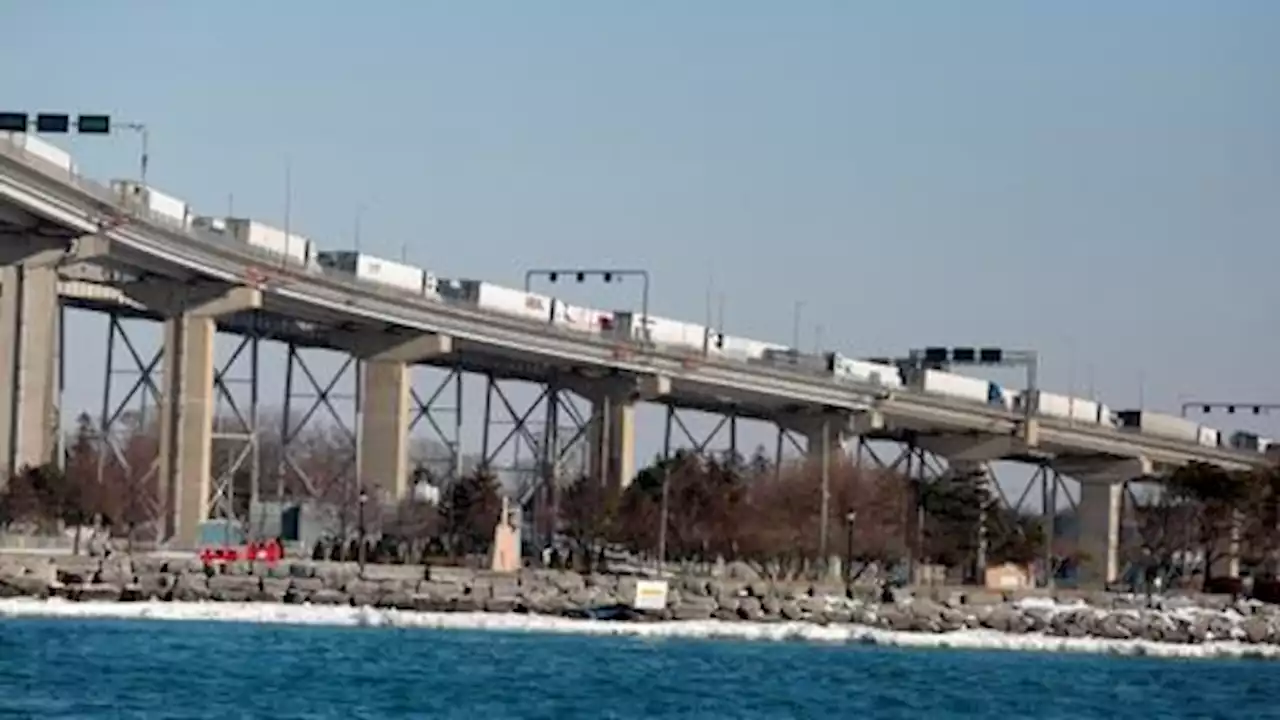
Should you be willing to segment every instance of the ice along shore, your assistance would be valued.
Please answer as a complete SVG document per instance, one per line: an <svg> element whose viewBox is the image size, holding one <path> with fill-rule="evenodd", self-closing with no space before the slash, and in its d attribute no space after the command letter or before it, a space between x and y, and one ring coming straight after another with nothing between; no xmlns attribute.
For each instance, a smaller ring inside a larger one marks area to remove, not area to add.
<svg viewBox="0 0 1280 720"><path fill-rule="evenodd" d="M637 581L634 577L539 570L507 574L447 567L367 566L363 575L351 564L288 561L273 567L234 565L215 575L194 561L147 557L98 560L82 557L0 556L0 616L84 616L259 620L277 622L319 622L446 627L494 627L652 635L725 635L767 638L803 638L914 645L1069 649L1168 655L1280 656L1280 607L1216 595L1147 597L1100 593L1000 593L968 588L932 588L896 593L892 602L882 602L877 588L812 582L775 582L754 578L672 578L665 610L646 613L629 612Z"/></svg>

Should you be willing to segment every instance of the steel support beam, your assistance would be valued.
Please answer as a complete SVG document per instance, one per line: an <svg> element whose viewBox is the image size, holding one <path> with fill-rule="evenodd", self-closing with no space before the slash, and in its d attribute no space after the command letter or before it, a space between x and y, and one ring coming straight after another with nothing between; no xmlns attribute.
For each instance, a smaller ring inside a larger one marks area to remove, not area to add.
<svg viewBox="0 0 1280 720"><path fill-rule="evenodd" d="M348 401L358 404L362 386L360 365L354 357L346 356L331 375L321 376L306 359L303 349L289 344L286 348L285 378L282 405L281 448L277 463L274 485L276 503L282 504L287 500L315 500L327 503L338 503L343 510L339 520L344 526L351 519L346 516L346 507L354 500L355 478L356 417L339 411L336 403ZM325 451L333 450L328 441L336 437L348 453L341 459L325 456ZM330 428L320 427L320 416L332 421ZM348 384L353 389L344 391L341 387Z"/></svg>
<svg viewBox="0 0 1280 720"><path fill-rule="evenodd" d="M423 394L411 386L410 394L413 410L409 426L410 435L420 428L426 431L426 447L412 458L416 470L426 470L431 477L443 485L460 478L463 473L463 445L462 440L464 372L456 368L447 371L431 392Z"/></svg>
<svg viewBox="0 0 1280 720"><path fill-rule="evenodd" d="M213 444L212 492L210 502L212 518L241 523L252 537L261 537L266 531L265 527L249 527L248 522L262 498L259 371L260 339L256 329L237 339L237 344L230 356L214 373L215 405L212 434Z"/></svg>
<svg viewBox="0 0 1280 720"><path fill-rule="evenodd" d="M156 378L161 364L163 347L145 351L132 339L125 324L116 314L108 315L102 398L98 425L97 462L97 483L105 497L117 499L118 505L108 520L126 528L130 547L135 539L158 540L161 534L158 526L163 514L158 478L158 443L154 426L162 398ZM117 378L124 378L122 392L117 392Z"/></svg>
<svg viewBox="0 0 1280 720"><path fill-rule="evenodd" d="M525 525L544 542L549 540L557 525L559 513L559 495L565 485L592 474L587 463L590 452L586 446L590 424L574 400L567 384L554 377L526 406L515 403L500 381L487 375L480 454L482 468L497 475L512 491L522 511L529 509L533 522Z"/></svg>

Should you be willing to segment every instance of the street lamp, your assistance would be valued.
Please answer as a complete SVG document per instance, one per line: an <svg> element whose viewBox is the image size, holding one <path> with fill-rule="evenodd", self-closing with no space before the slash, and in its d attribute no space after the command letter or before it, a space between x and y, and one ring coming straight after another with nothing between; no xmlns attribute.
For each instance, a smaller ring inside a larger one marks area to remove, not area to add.
<svg viewBox="0 0 1280 720"><path fill-rule="evenodd" d="M366 537L365 510L368 499L367 493L362 489L359 494L358 499L358 525L359 543L357 556L360 574L362 578L364 575L366 560L366 552L365 543Z"/></svg>
<svg viewBox="0 0 1280 720"><path fill-rule="evenodd" d="M845 513L845 582L850 582L854 576L854 524L858 519L858 511L854 510Z"/></svg>
<svg viewBox="0 0 1280 720"><path fill-rule="evenodd" d="M638 269L534 269L526 271L524 288L527 293L531 290L533 277L544 277L551 283L556 283L563 277L572 277L579 283L585 282L588 277L599 277L607 284L620 281L625 277L640 277L642 281L641 320L646 339L648 335L648 328L650 288L650 276L648 270Z"/></svg>
<svg viewBox="0 0 1280 720"><path fill-rule="evenodd" d="M799 354L801 351L800 347L801 323L803 311L807 303L802 300L796 300L793 306L793 334L792 351Z"/></svg>
<svg viewBox="0 0 1280 720"><path fill-rule="evenodd" d="M132 131L139 134L141 143L140 166L140 180L143 185L146 185L149 160L149 131L147 126L142 123L131 122L129 123L119 123L119 127Z"/></svg>

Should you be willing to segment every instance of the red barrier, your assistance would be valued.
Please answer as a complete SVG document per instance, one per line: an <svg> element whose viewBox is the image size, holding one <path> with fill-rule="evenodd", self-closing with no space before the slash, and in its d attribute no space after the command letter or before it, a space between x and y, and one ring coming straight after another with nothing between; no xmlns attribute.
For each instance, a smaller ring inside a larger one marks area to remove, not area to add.
<svg viewBox="0 0 1280 720"><path fill-rule="evenodd" d="M283 558L283 548L277 541L272 540L264 543L250 542L241 548L229 547L203 548L199 554L200 560L205 566L240 561L263 562L269 565L274 565Z"/></svg>

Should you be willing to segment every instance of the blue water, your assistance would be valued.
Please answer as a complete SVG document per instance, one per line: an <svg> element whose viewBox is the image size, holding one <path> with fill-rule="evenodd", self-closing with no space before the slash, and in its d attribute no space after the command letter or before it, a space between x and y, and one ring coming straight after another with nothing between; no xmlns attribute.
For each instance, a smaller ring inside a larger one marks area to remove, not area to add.
<svg viewBox="0 0 1280 720"><path fill-rule="evenodd" d="M0 620L0 718L293 718L313 720L364 718L570 719L629 718L788 718L861 717L948 720L955 718L1143 718L1280 718L1280 666L1266 661L1196 661L946 650L927 651L785 643L762 643L370 628L340 628L150 621Z"/></svg>

